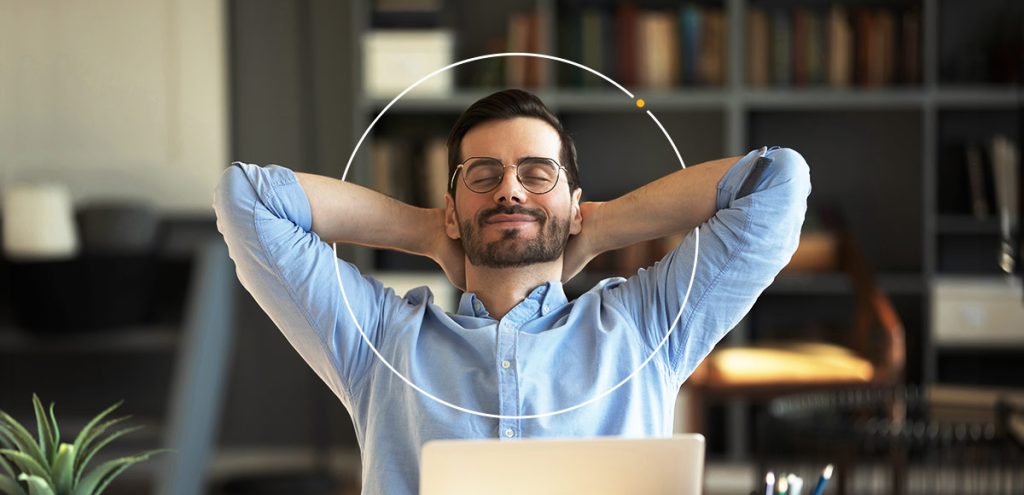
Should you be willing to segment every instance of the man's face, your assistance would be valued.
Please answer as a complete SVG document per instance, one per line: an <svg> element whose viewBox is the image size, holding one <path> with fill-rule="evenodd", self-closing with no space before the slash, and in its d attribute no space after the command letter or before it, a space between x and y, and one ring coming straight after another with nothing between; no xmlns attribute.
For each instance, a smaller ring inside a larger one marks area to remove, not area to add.
<svg viewBox="0 0 1024 495"><path fill-rule="evenodd" d="M565 172L561 171L554 189L544 194L532 194L517 181L514 164L526 156L560 159L561 144L557 131L544 121L534 118L520 117L514 119L493 121L474 127L463 137L461 157L494 157L506 165L501 183L493 190L486 193L476 193L468 189L462 179L462 169L456 179L456 202L447 194L446 232L453 239L461 239L464 250L471 264L495 268L518 267L557 260L563 253L569 235L579 233L582 220L579 214L580 189L570 192Z"/></svg>

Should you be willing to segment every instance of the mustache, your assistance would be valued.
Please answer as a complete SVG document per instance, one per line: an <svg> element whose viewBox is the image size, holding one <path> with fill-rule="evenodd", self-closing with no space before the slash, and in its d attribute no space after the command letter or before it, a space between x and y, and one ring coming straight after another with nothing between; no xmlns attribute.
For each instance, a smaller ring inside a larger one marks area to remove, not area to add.
<svg viewBox="0 0 1024 495"><path fill-rule="evenodd" d="M492 217L499 214L520 215L528 215L543 223L546 219L545 215L539 210L529 209L518 205L512 206L500 205L484 211L480 214L478 224L482 226Z"/></svg>

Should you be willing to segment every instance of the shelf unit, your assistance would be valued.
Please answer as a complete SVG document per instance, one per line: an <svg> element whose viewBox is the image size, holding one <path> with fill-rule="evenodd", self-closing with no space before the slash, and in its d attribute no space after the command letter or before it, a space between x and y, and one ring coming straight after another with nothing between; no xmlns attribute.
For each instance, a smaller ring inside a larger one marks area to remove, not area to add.
<svg viewBox="0 0 1024 495"><path fill-rule="evenodd" d="M20 328L4 311L0 331L0 362L6 379L0 397L0 406L31 430L35 422L30 399L32 393L38 393L45 406L54 401L58 423L64 436L72 439L93 416L120 399L126 402L109 417L132 416L127 424L144 426L141 430L119 439L96 455L91 468L109 460L155 448L172 448L174 453L157 456L130 470L124 480L114 483L111 490L120 490L134 482L134 491L172 495L200 493L206 485L206 466L215 448L233 327L234 272L223 241L215 238L192 238L182 242L184 235L167 238L158 260L172 269L188 268L184 288L166 279L155 297L170 307L161 307L154 322L108 329L42 331ZM175 321L166 321L164 311L173 316Z"/></svg>
<svg viewBox="0 0 1024 495"><path fill-rule="evenodd" d="M968 9L971 26L1007 7L1005 2L956 3L950 0L918 0L895 3L919 9L921 22L921 83L912 86L836 89L820 87L750 88L745 82L744 34L747 11L754 6L768 9L811 5L798 0L726 0L697 3L722 6L726 21L726 81L723 87L680 87L666 91L629 87L665 125L688 163L741 154L762 145L782 145L801 151L811 166L813 187L810 203L839 203L876 269L883 287L892 294L907 328L909 381L934 383L942 350L930 343L931 285L947 272L940 263L946 239L998 233L992 221L977 222L962 213L942 212L938 190L945 123L961 114L996 112L1007 122L1024 100L1022 87L949 75L955 57L965 56L943 41L950 31L969 29L953 23ZM625 95L613 89L569 88L559 86L557 74L548 85L532 89L558 114L577 141L586 199L607 200L672 170L675 157L666 152L663 139L644 119ZM456 86L455 92L442 98L404 98L390 108L371 136L399 134L417 123L429 121L445 130L465 107L494 90ZM827 275L782 275L766 294L772 296L844 295L850 286ZM566 9L589 5L608 7L616 2L559 0L509 1L487 4L492 17L504 19L510 13L533 8L543 12L546 25L552 30ZM445 3L439 19L457 35L455 60L486 53L478 33L493 23L464 32L455 11L471 7L455 1ZM352 73L355 106L352 125L358 136L391 99L364 98L360 70ZM615 146L625 142L649 152L641 156L659 167L640 167L632 181L598 162L624 159ZM360 35L373 27L368 5L351 5L354 67L361 67ZM366 181L369 175L369 145L365 142L349 175L356 181ZM372 252L362 251L354 256L361 267L376 269ZM834 2L851 7L889 6L893 3L849 0ZM582 287L603 274L585 271L574 283ZM1019 140L1020 129L1005 122L997 129ZM640 8L666 8L666 1L633 1ZM557 36L551 37L553 55L560 55ZM614 144L606 143L608 135L621 138ZM463 12L461 20L474 14Z"/></svg>

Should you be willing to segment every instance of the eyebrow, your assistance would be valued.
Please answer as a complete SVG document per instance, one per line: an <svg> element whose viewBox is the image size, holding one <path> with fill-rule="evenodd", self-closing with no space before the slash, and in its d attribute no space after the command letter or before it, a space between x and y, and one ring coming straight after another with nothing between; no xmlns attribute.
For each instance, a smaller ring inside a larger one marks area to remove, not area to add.
<svg viewBox="0 0 1024 495"><path fill-rule="evenodd" d="M551 159L553 158L539 155L524 155L515 159L514 162L517 163L522 161L526 159L533 158ZM499 159L495 157L488 155L471 155L464 161L468 160L472 158L489 158L497 160Z"/></svg>

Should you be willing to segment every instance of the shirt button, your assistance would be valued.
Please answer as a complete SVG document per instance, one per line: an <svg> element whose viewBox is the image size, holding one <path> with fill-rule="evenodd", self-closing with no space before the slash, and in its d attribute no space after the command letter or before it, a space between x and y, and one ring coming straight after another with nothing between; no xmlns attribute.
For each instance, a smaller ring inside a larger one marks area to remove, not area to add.
<svg viewBox="0 0 1024 495"><path fill-rule="evenodd" d="M511 367L511 362L508 360L503 360L501 364L502 368L507 369Z"/></svg>
<svg viewBox="0 0 1024 495"><path fill-rule="evenodd" d="M504 433L506 437L511 438L515 436L515 432L513 429L509 428L507 429L506 429Z"/></svg>
<svg viewBox="0 0 1024 495"><path fill-rule="evenodd" d="M549 311L549 307L548 305L544 305L543 308L543 312L546 313Z"/></svg>

